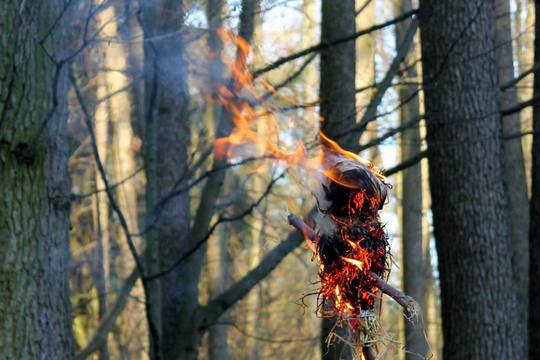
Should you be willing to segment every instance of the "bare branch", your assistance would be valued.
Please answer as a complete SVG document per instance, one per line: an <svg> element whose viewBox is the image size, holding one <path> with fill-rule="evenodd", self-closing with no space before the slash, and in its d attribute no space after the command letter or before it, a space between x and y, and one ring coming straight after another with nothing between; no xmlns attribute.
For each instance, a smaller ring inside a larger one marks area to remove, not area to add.
<svg viewBox="0 0 540 360"><path fill-rule="evenodd" d="M377 109L381 102L387 90L391 87L393 79L396 76L400 69L400 65L405 58L413 42L418 26L418 19L414 16L401 45L398 50L383 80L379 84L375 93L362 117L359 122L359 126L361 129L365 128L370 121L377 115Z"/></svg>
<svg viewBox="0 0 540 360"><path fill-rule="evenodd" d="M414 127L418 125L423 116L419 116L413 119L402 125L394 128L392 128L377 138L363 145L359 146L358 152L360 152L375 146L379 145L388 138L392 137L397 134Z"/></svg>
<svg viewBox="0 0 540 360"><path fill-rule="evenodd" d="M524 132L520 132L515 134L511 134L504 136L503 135L503 140L509 140L513 139L518 138L529 135L536 135L540 134L540 132L538 131L526 131Z"/></svg>
<svg viewBox="0 0 540 360"><path fill-rule="evenodd" d="M385 176L389 176L415 165L428 155L428 150L424 150L407 159L393 167L385 171L384 174Z"/></svg>
<svg viewBox="0 0 540 360"><path fill-rule="evenodd" d="M506 83L501 85L501 90L503 91L507 90L512 87L513 87L519 82L530 74L531 74L539 70L540 70L540 64L537 64L532 67L517 76L517 77Z"/></svg>
<svg viewBox="0 0 540 360"><path fill-rule="evenodd" d="M317 54L312 54L305 62L292 74L280 83L274 86L274 89L278 90L279 89L287 85L294 80L303 73L303 72L312 61L316 58ZM266 100L267 99L273 95L273 93L272 92L268 92L263 95L262 98Z"/></svg>
<svg viewBox="0 0 540 360"><path fill-rule="evenodd" d="M268 72L277 68L286 63L307 55L313 52L317 52L355 39L361 36L369 34L373 32L395 24L405 20L416 14L419 10L415 9L405 13L391 20L378 24L342 38L331 41L323 42L305 49L289 56L283 57L261 69L254 71L253 76L257 77L264 73Z"/></svg>
<svg viewBox="0 0 540 360"><path fill-rule="evenodd" d="M297 232L292 232L287 238L268 253L256 268L250 271L241 279L222 294L212 300L205 306L200 309L198 317L200 322L200 328L205 329L216 322L222 314L239 300L245 296L254 286L266 277L269 273L273 271L286 256L302 243L303 239L302 235Z"/></svg>
<svg viewBox="0 0 540 360"><path fill-rule="evenodd" d="M114 189L122 185L137 176L144 168L145 167L140 167L137 169L129 175L119 181L109 185L110 189ZM99 188L101 189L96 189L85 193L79 194L72 193L71 196L72 200L78 200L106 191L106 188Z"/></svg>
<svg viewBox="0 0 540 360"><path fill-rule="evenodd" d="M540 96L537 95L527 101L521 102L507 109L502 110L501 112L501 116L503 117L519 112L524 109L530 106L532 106L538 101L540 101Z"/></svg>
<svg viewBox="0 0 540 360"><path fill-rule="evenodd" d="M112 208L118 217L122 228L125 234L128 245L134 259L137 268L140 275L144 275L142 261L135 247L126 219L115 198L109 183L107 173L101 160L97 146L96 139L91 120L91 117L82 98L82 96L72 72L70 70L70 79L75 91L76 96L84 116L85 124L90 135L93 153L98 169L98 171L104 184L106 193Z"/></svg>
<svg viewBox="0 0 540 360"><path fill-rule="evenodd" d="M355 13L355 17L356 17L362 13L369 5L372 1L373 0L366 0L359 8Z"/></svg>
<svg viewBox="0 0 540 360"><path fill-rule="evenodd" d="M141 236L148 232L152 228L155 221L159 216L167 204L176 197L188 191L206 179L209 181L213 178L213 175L219 174L227 169L237 167L251 162L268 158L268 156L262 156L258 157L251 157L232 163L224 163L220 165L214 165L211 169L206 171L190 183L180 188L177 187L185 176L180 176L172 190L158 201L152 210L152 214L149 223L145 228L134 236Z"/></svg>

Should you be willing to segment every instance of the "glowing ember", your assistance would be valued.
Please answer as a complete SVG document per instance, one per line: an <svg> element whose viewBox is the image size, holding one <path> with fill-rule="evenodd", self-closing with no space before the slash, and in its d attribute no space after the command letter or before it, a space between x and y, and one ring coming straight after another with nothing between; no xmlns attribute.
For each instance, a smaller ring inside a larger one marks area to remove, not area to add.
<svg viewBox="0 0 540 360"><path fill-rule="evenodd" d="M344 261L348 262L356 266L361 270L363 270L363 262L359 260L344 257L341 257Z"/></svg>

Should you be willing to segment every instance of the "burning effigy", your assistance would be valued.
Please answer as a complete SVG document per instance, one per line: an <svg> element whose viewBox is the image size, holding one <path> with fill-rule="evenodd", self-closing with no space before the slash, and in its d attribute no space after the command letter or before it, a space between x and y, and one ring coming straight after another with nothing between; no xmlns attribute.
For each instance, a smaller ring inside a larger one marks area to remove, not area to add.
<svg viewBox="0 0 540 360"><path fill-rule="evenodd" d="M391 267L388 238L378 212L384 207L389 186L381 170L371 163L350 152L341 149L337 143L320 133L322 149L320 163L322 176L321 193L317 198L316 227L312 228L296 216L289 216L289 223L304 233L308 246L313 252L313 257L319 264L318 314L322 317L336 319L335 327L344 330L340 335L337 331L331 331L326 341L330 344L336 340L344 342L353 348L353 353L363 359L374 359L377 346L385 337L377 319L375 308L381 293L387 294L404 307L408 316L417 316L419 311L418 306L413 299L387 284L383 279L388 277Z"/></svg>
<svg viewBox="0 0 540 360"><path fill-rule="evenodd" d="M320 264L321 289L320 294L322 302L332 301L335 311L357 315L363 310L371 310L375 304L375 295L378 290L369 272L382 276L389 272L388 255L388 239L378 213L383 206L386 199L388 185L380 170L370 163L363 160L356 155L341 150L336 143L327 138L321 133L323 146L321 166L324 179L322 185L323 197L318 199L319 235L316 241L316 256Z"/></svg>
<svg viewBox="0 0 540 360"><path fill-rule="evenodd" d="M232 75L229 86L221 85L213 96L231 115L232 129L228 135L218 138L214 143L215 156L223 159L238 156L243 146L257 144L262 157L283 161L286 167L298 166L321 175L314 228L295 215L288 215L289 223L304 234L306 242L318 264L319 287L316 292L318 299L317 314L324 318L335 318L335 331L330 332L327 341L330 345L337 340L348 344L359 359L375 359L379 346L386 338L377 318L375 308L383 293L388 295L404 308L406 316L412 318L419 314L418 304L410 297L391 286L386 282L391 266L388 237L379 214L385 203L390 186L379 168L355 154L342 149L336 142L319 132L321 149L318 159L309 159L302 143L297 141L295 149L284 150L279 143L279 126L276 116L277 109L268 101L268 97L259 95L258 87L273 95L277 93L275 87L259 76L256 80L245 65L251 49L245 41L231 32L222 29L219 33L224 42L234 44L237 50L234 60L222 54L222 62ZM257 132L255 123L257 119L265 119L272 130L264 136Z"/></svg>
<svg viewBox="0 0 540 360"><path fill-rule="evenodd" d="M411 317L419 316L418 304L410 297L393 288L383 280L388 277L391 265L388 238L378 212L383 208L390 187L380 169L353 153L341 149L337 143L328 138L321 132L321 140L320 171L322 175L320 194L317 198L316 225L313 229L295 215L289 216L289 223L304 233L308 246L313 252L313 259L318 262L320 286L317 292L318 300L317 312L322 318L335 318L335 328L343 332L331 331L326 341L331 345L335 340L344 342L352 348L355 355L362 359L376 359L377 346L387 339L377 319L375 308L382 293L390 296L405 309L406 316Z"/></svg>

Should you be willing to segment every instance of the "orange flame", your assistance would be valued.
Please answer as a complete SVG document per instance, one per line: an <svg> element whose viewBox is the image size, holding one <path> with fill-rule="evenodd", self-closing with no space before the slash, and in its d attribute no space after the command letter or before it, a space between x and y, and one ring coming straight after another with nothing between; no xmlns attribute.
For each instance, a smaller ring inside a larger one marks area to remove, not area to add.
<svg viewBox="0 0 540 360"><path fill-rule="evenodd" d="M334 165L339 159L343 158L351 160L362 165L374 174L377 178L383 182L387 181L383 175L381 170L372 163L362 158L358 155L342 148L334 141L329 138L320 130L318 131L323 143L323 150L321 153L321 157L320 162L321 162L324 175L340 185L350 188L358 188L357 184L346 180L341 177L341 174Z"/></svg>
<svg viewBox="0 0 540 360"><path fill-rule="evenodd" d="M224 160L236 155L242 147L256 146L256 150L252 151L261 157L265 157L284 161L287 166L292 166L298 163L305 155L305 149L302 142L296 141L294 150L285 149L279 142L280 128L276 114L276 109L265 101L261 95L260 86L272 93L278 92L269 82L259 76L255 81L247 65L251 49L249 43L244 39L225 29L218 29L218 34L225 44L230 44L236 48L236 53L233 60L224 51L221 60L230 73L231 82L229 86L222 85L218 87L215 95L217 100L231 116L233 128L228 136L219 138L214 141L214 154L216 158ZM266 131L260 131L263 125Z"/></svg>
<svg viewBox="0 0 540 360"><path fill-rule="evenodd" d="M364 265L362 261L355 259L344 257L342 257L340 258L347 262L354 265L360 269L361 270L365 269L364 268Z"/></svg>

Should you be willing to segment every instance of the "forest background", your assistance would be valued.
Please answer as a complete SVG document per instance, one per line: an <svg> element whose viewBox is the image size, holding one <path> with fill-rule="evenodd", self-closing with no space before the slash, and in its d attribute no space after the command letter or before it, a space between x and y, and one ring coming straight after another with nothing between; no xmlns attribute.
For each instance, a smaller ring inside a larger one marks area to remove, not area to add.
<svg viewBox="0 0 540 360"><path fill-rule="evenodd" d="M230 0L52 0L47 2L6 0L0 6L0 357L63 359L338 359L342 353L325 345L328 328L315 313L317 296L302 297L316 289L317 268L301 237L285 220L289 213L307 216L316 203L317 175L267 153L267 140L290 152L300 140L311 156L319 150L318 128L345 148L383 168L393 188L382 214L395 262L388 282L416 299L423 308L421 323L406 322L400 306L384 298L380 312L381 323L391 339L380 354L383 359L451 359L540 358L540 313L533 311L540 301L536 284L540 277L540 87L540 37L535 15L535 0L460 0ZM256 90L271 106L274 114L250 125L258 140L225 157L216 151L216 140L230 135L235 123L231 108L214 100L231 82L231 63L238 61L244 43L223 35L220 28L239 35L251 48L246 64L254 76L268 83Z"/></svg>

